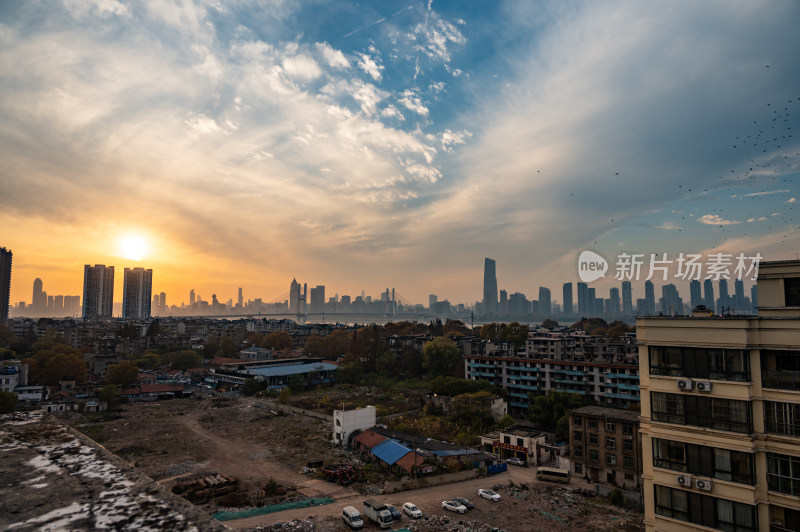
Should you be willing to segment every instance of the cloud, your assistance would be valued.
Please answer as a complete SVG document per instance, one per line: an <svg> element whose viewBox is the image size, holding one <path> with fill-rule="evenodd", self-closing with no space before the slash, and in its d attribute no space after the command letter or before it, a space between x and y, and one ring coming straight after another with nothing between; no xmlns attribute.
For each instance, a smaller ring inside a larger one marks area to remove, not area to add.
<svg viewBox="0 0 800 532"><path fill-rule="evenodd" d="M667 221L657 227L658 229L674 231L682 231L683 229L682 227L672 222Z"/></svg>
<svg viewBox="0 0 800 532"><path fill-rule="evenodd" d="M463 144L467 138L472 137L472 132L467 130L463 130L460 132L454 132L449 129L445 129L441 136L441 143L444 151L453 152L453 145Z"/></svg>
<svg viewBox="0 0 800 532"><path fill-rule="evenodd" d="M765 191L754 193L744 194L745 197L755 197L760 196L771 195L781 193L787 193L791 191L787 189L781 189L783 190Z"/></svg>
<svg viewBox="0 0 800 532"><path fill-rule="evenodd" d="M422 116L428 116L429 112L428 108L423 103L421 98L415 90L404 90L401 98L397 101L399 103L408 109Z"/></svg>
<svg viewBox="0 0 800 532"><path fill-rule="evenodd" d="M361 53L357 54L358 60L358 66L366 73L371 76L374 81L381 81L382 77L382 71L384 70L384 66L379 63L380 59L376 59L366 54Z"/></svg>
<svg viewBox="0 0 800 532"><path fill-rule="evenodd" d="M449 44L462 44L466 43L466 39L456 25L441 18L434 11L430 10L427 20L423 23L416 25L412 32L418 44L414 47L416 51L420 52L425 55L428 59L443 63L449 63L451 58L450 53L448 48Z"/></svg>
<svg viewBox="0 0 800 532"><path fill-rule="evenodd" d="M320 54L330 67L337 69L346 69L350 67L350 62L341 51L335 49L329 44L325 42L319 42L314 44Z"/></svg>
<svg viewBox="0 0 800 532"><path fill-rule="evenodd" d="M320 76L322 72L316 61L311 57L301 54L285 57L282 60L283 71L290 77L301 80L306 81L314 79Z"/></svg>
<svg viewBox="0 0 800 532"><path fill-rule="evenodd" d="M790 198L790 199L785 202L787 203L792 203L796 202L796 199L797 198L794 197Z"/></svg>
<svg viewBox="0 0 800 532"><path fill-rule="evenodd" d="M717 215L707 214L700 217L697 221L703 224L710 225L721 225L719 226L740 224L740 221L736 221L726 220Z"/></svg>

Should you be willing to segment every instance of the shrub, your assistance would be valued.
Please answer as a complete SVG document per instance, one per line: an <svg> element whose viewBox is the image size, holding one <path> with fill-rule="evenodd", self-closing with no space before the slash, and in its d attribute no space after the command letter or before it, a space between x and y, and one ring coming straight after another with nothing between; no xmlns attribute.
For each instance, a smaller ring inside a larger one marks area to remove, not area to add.
<svg viewBox="0 0 800 532"><path fill-rule="evenodd" d="M608 496L609 503L614 505L619 506L623 504L624 500L623 494L619 488L615 488L611 490Z"/></svg>

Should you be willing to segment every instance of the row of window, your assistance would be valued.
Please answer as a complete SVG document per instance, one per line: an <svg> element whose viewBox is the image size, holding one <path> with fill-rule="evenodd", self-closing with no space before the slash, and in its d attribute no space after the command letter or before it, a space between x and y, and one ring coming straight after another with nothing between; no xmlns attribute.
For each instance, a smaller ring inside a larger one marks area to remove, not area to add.
<svg viewBox="0 0 800 532"><path fill-rule="evenodd" d="M597 419L588 418L588 429L597 430L600 424ZM616 432L616 423L613 421L606 421L605 424L606 432ZM622 424L623 434L628 435L633 435L633 425L629 424ZM582 426L583 422L583 418L579 416L573 416L573 426Z"/></svg>
<svg viewBox="0 0 800 532"><path fill-rule="evenodd" d="M750 381L749 351L737 349L719 349L688 347L675 347L649 346L650 375L657 375L746 382Z"/></svg>
<svg viewBox="0 0 800 532"><path fill-rule="evenodd" d="M617 449L617 438L613 436L606 436L605 441L605 447L609 449ZM593 445L599 445L599 436L595 433L588 433L588 444ZM623 439L623 450L628 451L633 451L633 439ZM573 431L573 440L576 442L583 442L583 433L579 431Z"/></svg>
<svg viewBox="0 0 800 532"><path fill-rule="evenodd" d="M651 416L653 421L696 426L741 433L753 433L751 403L746 401L727 399L708 396L700 396L659 392L651 392ZM800 403L790 403L770 401L764 401L764 410L765 432L791 436L800 436Z"/></svg>
<svg viewBox="0 0 800 532"><path fill-rule="evenodd" d="M596 463L600 462L600 457L599 450L593 449L589 449L587 460L592 463ZM623 467L627 469L633 469L635 464L633 456L623 456ZM617 455L613 453L606 453L605 456L607 465L612 466L617 466ZM576 459L583 458L583 446L575 446L573 449L573 454Z"/></svg>
<svg viewBox="0 0 800 532"><path fill-rule="evenodd" d="M664 486L656 485L654 490L656 514L681 520L708 527L731 532L748 532L758 530L756 506L716 498L698 493L690 492Z"/></svg>
<svg viewBox="0 0 800 532"><path fill-rule="evenodd" d="M755 484L754 465L754 459L752 454L748 453L685 443L684 442L653 438L653 462L654 466L701 476L753 485Z"/></svg>

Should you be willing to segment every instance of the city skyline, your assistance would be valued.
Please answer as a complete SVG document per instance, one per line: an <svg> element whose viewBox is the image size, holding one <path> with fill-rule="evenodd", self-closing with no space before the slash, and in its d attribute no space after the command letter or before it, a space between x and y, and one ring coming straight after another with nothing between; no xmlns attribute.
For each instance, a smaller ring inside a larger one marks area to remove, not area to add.
<svg viewBox="0 0 800 532"><path fill-rule="evenodd" d="M557 297L562 282L577 282L576 256L589 249L610 259L620 253L760 253L765 260L794 259L800 248L796 213L800 111L800 38L792 21L800 19L798 4L773 2L676 2L665 6L630 2L563 3L507 1L494 3L298 2L267 7L252 1L232 7L188 1L169 10L146 4L7 2L0 6L0 27L7 37L0 54L5 76L0 91L0 223L4 247L15 250L11 302L27 301L33 281L41 277L52 294L80 294L80 270L86 262L157 270L159 292L184 295L190 290L236 300L239 286L267 300L285 293L286 280L296 276L350 295L393 286L409 300L424 303L431 292L451 301L481 301L480 259L496 259L498 288L533 295L544 285ZM610 289L608 278L595 286L604 293Z"/></svg>

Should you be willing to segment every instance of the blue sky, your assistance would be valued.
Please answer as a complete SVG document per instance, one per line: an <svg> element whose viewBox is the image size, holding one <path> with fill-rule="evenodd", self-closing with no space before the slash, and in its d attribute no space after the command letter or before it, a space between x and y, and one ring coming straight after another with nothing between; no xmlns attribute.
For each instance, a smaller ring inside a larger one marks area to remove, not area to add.
<svg viewBox="0 0 800 532"><path fill-rule="evenodd" d="M576 257L591 248L611 260L619 253L760 253L768 259L794 259L800 248L796 211L800 114L800 3L775 1L673 2L532 2L138 1L64 1L0 3L0 214L3 243L16 252L12 300L28 300L33 277L42 277L52 293L80 293L83 263L153 266L155 287L185 301L189 288L227 300L242 285L246 296L272 300L285 293L292 278L329 287L328 294L375 294L392 285L411 302L425 302L429 292L459 303L480 299L484 256L496 258L500 287L534 296L540 284L559 292L562 281L577 281ZM138 264L120 258L115 241L133 232L150 242L151 254Z"/></svg>

